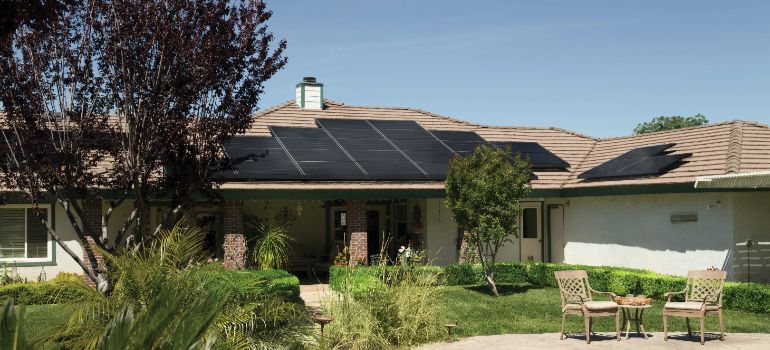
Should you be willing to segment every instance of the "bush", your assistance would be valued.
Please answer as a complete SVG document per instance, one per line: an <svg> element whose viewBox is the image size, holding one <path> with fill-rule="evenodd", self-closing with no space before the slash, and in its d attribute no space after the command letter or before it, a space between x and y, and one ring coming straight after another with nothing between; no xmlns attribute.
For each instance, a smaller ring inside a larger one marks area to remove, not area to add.
<svg viewBox="0 0 770 350"><path fill-rule="evenodd" d="M248 289L249 284L259 281L265 280L270 288L280 294L286 300L297 303L302 303L300 296L299 279L295 276L283 270L227 270L220 264L208 264L200 270L207 272L213 272L216 279L230 290L237 295L240 291Z"/></svg>
<svg viewBox="0 0 770 350"><path fill-rule="evenodd" d="M435 266L358 266L354 267L334 267L330 272L330 284L339 291L338 296L328 298L324 302L325 311L336 319L327 328L323 340L318 346L322 349L379 349L406 348L419 344L435 340L445 334L438 315L440 306L434 302L440 290L432 287L440 284L440 278L443 269Z"/></svg>
<svg viewBox="0 0 770 350"><path fill-rule="evenodd" d="M664 293L684 290L687 278L666 275L644 270L612 267L546 263L531 263L503 262L496 264L495 275L497 283L528 283L537 287L558 287L554 275L554 271L569 270L587 270L589 277L589 282L594 290L614 292L619 295L634 294L644 294L654 299L663 300ZM770 285L751 283L741 283L727 282L724 288L723 303L726 308L762 313L770 313ZM357 267L351 271L346 267L334 267L330 274L330 287L338 292L344 274L350 273L351 283L356 291L369 291L379 289L382 282L381 277L391 274L396 267L391 266L385 267ZM445 285L470 285L485 284L484 277L480 264L464 264L453 264L443 267L443 277L438 283Z"/></svg>
<svg viewBox="0 0 770 350"><path fill-rule="evenodd" d="M45 282L23 282L13 283L0 287L0 300L5 301L9 299L13 300L15 304L37 305L44 304L52 304L65 303L77 300L83 298L86 294L83 290L83 281L80 275L61 273L53 279Z"/></svg>

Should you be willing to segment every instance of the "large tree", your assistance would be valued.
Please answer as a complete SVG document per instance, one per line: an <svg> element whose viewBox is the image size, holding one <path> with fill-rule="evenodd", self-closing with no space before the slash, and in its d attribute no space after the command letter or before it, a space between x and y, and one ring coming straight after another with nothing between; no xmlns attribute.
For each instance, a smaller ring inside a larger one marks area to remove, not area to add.
<svg viewBox="0 0 770 350"><path fill-rule="evenodd" d="M498 295L494 275L494 267L499 250L507 242L512 242L512 238L517 238L522 210L520 203L531 191L530 180L532 175L528 161L521 159L519 154L511 155L510 148L505 150L484 145L477 148L473 154L465 157L455 157L450 163L445 183L446 203L452 212L452 216L465 233L463 239L475 250L488 284L493 294Z"/></svg>
<svg viewBox="0 0 770 350"><path fill-rule="evenodd" d="M705 125L709 123L709 120L703 115L700 113L690 117L674 116L662 116L654 118L651 121L638 124L634 131L636 135L662 131L677 129L696 126Z"/></svg>
<svg viewBox="0 0 770 350"><path fill-rule="evenodd" d="M214 196L213 173L234 163L221 157L221 145L248 128L263 90L263 84L285 65L285 41L276 41L266 24L271 15L262 1L194 0L92 0L88 1L40 0L33 6L18 1L0 22L0 108L2 186L33 205L49 233L102 288L107 282L102 274L90 272L86 265L96 266L91 245L116 254L125 248L140 249L163 228L170 227L200 194ZM50 201L61 207L90 256L87 262L65 245L39 206ZM99 223L88 222L83 207L85 199L105 200L109 203ZM167 209L159 225L150 228L151 206L160 203ZM114 209L122 205L131 205L128 217L113 218ZM111 220L120 220L113 243L107 240ZM102 227L97 232L90 227Z"/></svg>

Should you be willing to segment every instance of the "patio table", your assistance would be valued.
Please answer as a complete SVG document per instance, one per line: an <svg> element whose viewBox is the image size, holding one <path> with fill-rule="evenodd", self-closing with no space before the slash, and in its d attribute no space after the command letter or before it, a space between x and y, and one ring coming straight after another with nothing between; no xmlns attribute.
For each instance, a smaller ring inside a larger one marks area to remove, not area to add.
<svg viewBox="0 0 770 350"><path fill-rule="evenodd" d="M626 330L626 339L630 339L630 327L631 321L635 321L636 325L636 333L646 339L648 338L643 325L643 314L645 310L651 308L653 305L625 305L621 304L617 306L622 310L623 314L623 325ZM632 309L634 312L634 317L631 317L631 313Z"/></svg>

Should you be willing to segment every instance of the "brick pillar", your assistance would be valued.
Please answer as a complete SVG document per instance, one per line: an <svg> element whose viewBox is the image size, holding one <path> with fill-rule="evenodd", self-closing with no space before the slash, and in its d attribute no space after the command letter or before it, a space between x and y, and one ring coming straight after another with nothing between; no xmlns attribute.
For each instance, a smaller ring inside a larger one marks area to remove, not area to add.
<svg viewBox="0 0 770 350"><path fill-rule="evenodd" d="M94 239L90 236L101 237L102 202L98 200L84 200L81 206L83 218L81 218L81 226L86 236L87 243L82 241L82 258L88 270L97 274L103 269L103 256L95 251L92 251L96 261L93 265L88 256L88 245L95 246ZM82 278L87 285L95 288L96 285L85 272Z"/></svg>
<svg viewBox="0 0 770 350"><path fill-rule="evenodd" d="M244 234L243 211L243 201L225 201L221 209L223 221L224 241L223 247L224 253L224 259L223 264L226 269L236 270L244 268L247 248Z"/></svg>
<svg viewBox="0 0 770 350"><path fill-rule="evenodd" d="M224 239L224 260L223 265L226 269L233 270L245 269L245 263L246 249L247 251L245 236L242 234L238 233L236 234L225 234Z"/></svg>
<svg viewBox="0 0 770 350"><path fill-rule="evenodd" d="M367 220L365 206L366 204L364 200L348 200L346 206L346 217L348 242L350 259L350 264L353 265L360 263L366 264L368 260L368 256Z"/></svg>

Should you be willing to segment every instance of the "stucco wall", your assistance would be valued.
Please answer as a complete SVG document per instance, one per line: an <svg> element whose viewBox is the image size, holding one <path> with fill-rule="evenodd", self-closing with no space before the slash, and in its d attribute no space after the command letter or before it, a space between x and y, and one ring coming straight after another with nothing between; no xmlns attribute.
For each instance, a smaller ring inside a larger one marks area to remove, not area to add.
<svg viewBox="0 0 770 350"><path fill-rule="evenodd" d="M728 253L733 245L733 199L730 193L717 194L668 194L590 197L569 198L569 204L565 206L565 240L564 255L566 263L616 266L649 269L658 272L685 276L689 269L721 268L727 263ZM698 222L671 223L671 214L697 214Z"/></svg>
<svg viewBox="0 0 770 350"><path fill-rule="evenodd" d="M451 212L445 205L443 199L426 199L427 213L424 213L424 221L427 227L425 238L426 242L426 248L429 253L429 258L434 264L441 265L445 265L457 262L456 240L457 238L457 225L451 216Z"/></svg>
<svg viewBox="0 0 770 350"><path fill-rule="evenodd" d="M290 227L290 232L295 239L295 243L293 245L296 255L321 256L328 255L326 236L325 219L325 209L322 207L323 201L301 201L302 205L302 215L297 216L297 201L289 200L278 200L274 201L244 201L243 208L245 214L254 216L264 219L273 220L282 208L286 207L290 213L295 219Z"/></svg>
<svg viewBox="0 0 770 350"><path fill-rule="evenodd" d="M734 224L734 245L730 255L731 267L728 271L732 280L746 281L750 278L752 282L770 282L770 192L754 192L752 193L733 193L733 199L735 204L733 208ZM750 237L755 244L748 253L746 246L746 242ZM751 260L750 268L748 262L750 256Z"/></svg>

